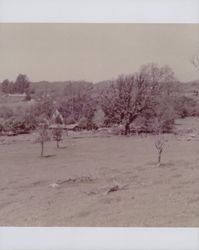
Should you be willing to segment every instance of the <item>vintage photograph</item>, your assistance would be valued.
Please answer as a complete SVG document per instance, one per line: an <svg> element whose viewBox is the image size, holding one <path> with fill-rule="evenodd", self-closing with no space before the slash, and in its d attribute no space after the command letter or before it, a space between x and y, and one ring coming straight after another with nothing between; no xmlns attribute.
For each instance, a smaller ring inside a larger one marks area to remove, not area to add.
<svg viewBox="0 0 199 250"><path fill-rule="evenodd" d="M47 23L0 23L0 226L93 227L199 227L199 40L199 24L147 24Z"/></svg>

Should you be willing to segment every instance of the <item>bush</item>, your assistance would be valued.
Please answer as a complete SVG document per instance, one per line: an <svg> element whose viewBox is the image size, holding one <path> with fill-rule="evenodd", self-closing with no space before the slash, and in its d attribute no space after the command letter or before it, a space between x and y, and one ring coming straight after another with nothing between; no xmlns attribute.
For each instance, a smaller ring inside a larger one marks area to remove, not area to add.
<svg viewBox="0 0 199 250"><path fill-rule="evenodd" d="M88 125L88 121L86 117L83 117L79 120L78 125L80 129L87 129Z"/></svg>
<svg viewBox="0 0 199 250"><path fill-rule="evenodd" d="M4 121L2 125L3 127L3 131L9 132L10 131L18 133L29 133L30 131L35 129L37 124L35 118L31 116L26 114L26 115L14 117L9 118Z"/></svg>
<svg viewBox="0 0 199 250"><path fill-rule="evenodd" d="M124 125L120 124L121 125L115 125L112 127L111 128L111 133L114 135L120 135L124 134L125 129Z"/></svg>

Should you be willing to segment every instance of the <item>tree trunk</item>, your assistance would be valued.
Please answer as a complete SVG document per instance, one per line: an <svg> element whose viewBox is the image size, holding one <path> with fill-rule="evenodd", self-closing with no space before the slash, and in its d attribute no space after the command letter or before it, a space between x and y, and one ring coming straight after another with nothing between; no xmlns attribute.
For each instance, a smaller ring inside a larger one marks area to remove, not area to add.
<svg viewBox="0 0 199 250"><path fill-rule="evenodd" d="M42 141L41 146L41 157L43 157L44 147L44 143Z"/></svg>
<svg viewBox="0 0 199 250"><path fill-rule="evenodd" d="M57 148L59 148L59 141L57 139Z"/></svg>
<svg viewBox="0 0 199 250"><path fill-rule="evenodd" d="M158 156L158 166L162 165L161 164L161 153L163 152L159 151Z"/></svg>
<svg viewBox="0 0 199 250"><path fill-rule="evenodd" d="M126 123L125 126L125 128L124 135L128 135L130 131L130 123Z"/></svg>

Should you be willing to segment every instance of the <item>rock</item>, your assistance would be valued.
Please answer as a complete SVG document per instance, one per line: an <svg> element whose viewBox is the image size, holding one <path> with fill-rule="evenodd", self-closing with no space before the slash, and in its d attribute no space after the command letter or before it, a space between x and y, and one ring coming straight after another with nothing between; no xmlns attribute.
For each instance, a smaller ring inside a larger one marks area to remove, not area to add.
<svg viewBox="0 0 199 250"><path fill-rule="evenodd" d="M49 185L53 188L57 188L61 186L60 185L56 183L53 183Z"/></svg>

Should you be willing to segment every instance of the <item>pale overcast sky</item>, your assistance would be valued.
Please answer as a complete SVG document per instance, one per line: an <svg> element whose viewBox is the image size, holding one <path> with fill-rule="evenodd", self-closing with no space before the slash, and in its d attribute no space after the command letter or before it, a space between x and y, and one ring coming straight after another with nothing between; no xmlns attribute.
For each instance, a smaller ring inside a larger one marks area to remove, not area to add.
<svg viewBox="0 0 199 250"><path fill-rule="evenodd" d="M108 79L112 79L122 73L133 73L143 64L153 62L163 65L167 64L171 66L180 80L185 81L199 79L199 74L190 62L194 55L199 54L199 24L0 24L0 81L6 78L14 80L19 73L27 74L31 81L47 80L51 81L58 80L86 80L95 82Z"/></svg>

